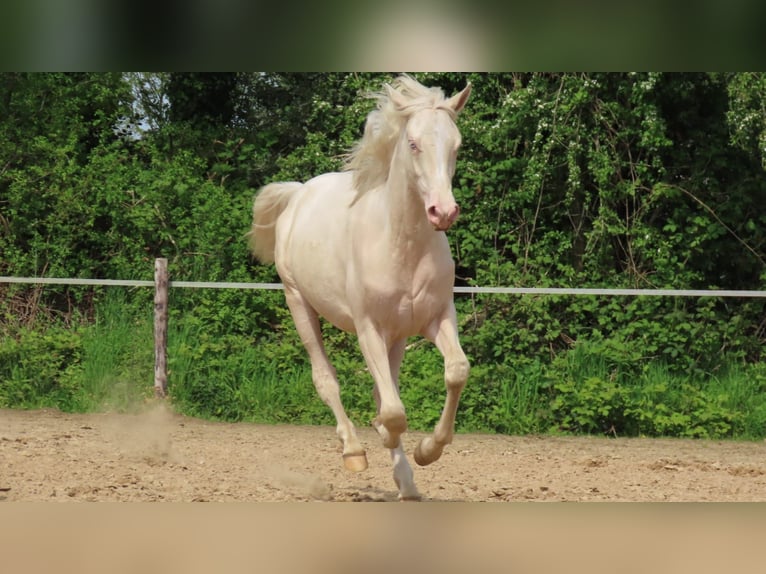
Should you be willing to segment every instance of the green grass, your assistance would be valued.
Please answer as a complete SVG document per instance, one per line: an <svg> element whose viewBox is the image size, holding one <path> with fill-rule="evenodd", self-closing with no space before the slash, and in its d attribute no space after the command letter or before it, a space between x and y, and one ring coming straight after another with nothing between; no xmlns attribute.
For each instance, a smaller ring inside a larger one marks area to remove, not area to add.
<svg viewBox="0 0 766 574"><path fill-rule="evenodd" d="M317 396L312 383L310 369L306 363L282 364L264 355L261 349L252 342L242 337L227 336L216 338L199 328L179 326L171 329L168 337L169 393L172 400L180 411L190 415L230 421L310 423L330 423L329 411Z"/></svg>
<svg viewBox="0 0 766 574"><path fill-rule="evenodd" d="M581 343L547 363L530 359L492 364L474 364L458 410L457 432L497 432L507 434L554 433L620 436L661 436L758 440L766 438L766 365L723 357L714 372L685 371L658 359L637 359L622 348L599 342L595 344ZM71 328L53 324L44 329L22 329L0 341L0 407L21 408L55 407L67 411L134 411L153 395L153 319L145 304L132 308L124 291L110 290L98 304L94 322ZM183 414L219 420L301 424L335 424L334 418L314 389L307 357L294 333L282 333L257 341L243 334L217 333L192 316L172 318L168 335L169 393L174 408ZM443 361L433 346L417 344L406 354L401 373L402 396L412 430L431 430L444 404ZM344 407L357 425L367 425L374 414L373 383L351 338L329 336L328 353L338 369Z"/></svg>
<svg viewBox="0 0 766 574"><path fill-rule="evenodd" d="M583 344L552 364L547 375L552 393L552 430L575 433L616 434L627 436L670 436L692 438L719 438L762 439L766 433L766 365L745 363L724 357L715 373L697 371L685 372L662 360L630 362L606 353L603 347Z"/></svg>
<svg viewBox="0 0 766 574"><path fill-rule="evenodd" d="M125 293L119 290L108 290L104 300L98 304L94 323L69 327L54 323L43 328L21 329L12 336L5 337L0 345L0 406L27 409L53 407L69 412L110 411L130 411L141 405L151 394L151 382L153 378L153 347L151 318L131 314L127 308Z"/></svg>
<svg viewBox="0 0 766 574"><path fill-rule="evenodd" d="M130 411L142 403L151 395L154 359L153 334L153 324L150 316L137 316L127 311L124 299L120 291L111 290L102 304L98 306L95 322L82 332L82 356L79 391L77 395L77 410L88 411L105 410L123 412Z"/></svg>

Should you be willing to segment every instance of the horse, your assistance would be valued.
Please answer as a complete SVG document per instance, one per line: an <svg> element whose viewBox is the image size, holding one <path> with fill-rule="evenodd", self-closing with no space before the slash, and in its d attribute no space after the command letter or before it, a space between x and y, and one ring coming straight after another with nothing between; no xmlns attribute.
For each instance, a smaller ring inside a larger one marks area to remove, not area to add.
<svg viewBox="0 0 766 574"><path fill-rule="evenodd" d="M371 95L378 103L366 118L363 135L346 156L342 171L319 175L305 182L277 182L266 185L255 195L249 241L252 254L263 263L275 263L298 334L310 358L313 383L320 397L335 415L345 469L359 473L368 467L365 451L342 404L336 372L326 354L321 335L319 317L356 336L373 381L377 413L372 423L391 455L394 479L400 500L420 500L412 470L402 446L401 436L407 429L407 417L399 392L399 373L408 337L420 335L434 343L443 356L446 397L442 412L432 434L422 439L414 451L415 462L423 467L439 459L445 446L452 443L457 407L471 368L459 341L453 293L454 265L446 233L461 212L451 190L461 136L455 122L470 96L471 84L448 99L441 88L425 86L404 74Z"/></svg>

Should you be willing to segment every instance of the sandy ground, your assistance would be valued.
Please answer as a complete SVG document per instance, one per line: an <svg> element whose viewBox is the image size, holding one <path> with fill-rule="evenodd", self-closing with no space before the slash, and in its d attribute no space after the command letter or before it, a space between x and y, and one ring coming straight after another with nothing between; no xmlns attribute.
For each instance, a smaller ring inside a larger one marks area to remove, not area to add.
<svg viewBox="0 0 766 574"><path fill-rule="evenodd" d="M389 455L372 428L359 428L360 438L368 450L369 469L358 474L344 470L333 427L319 427L215 423L179 416L160 404L139 415L111 414L67 414L52 410L30 411L0 410L0 501L397 501L397 492L392 479ZM440 460L424 469L414 465L416 481L425 501L766 501L766 443L682 440L457 435ZM403 438L410 453L423 433L407 433Z"/></svg>

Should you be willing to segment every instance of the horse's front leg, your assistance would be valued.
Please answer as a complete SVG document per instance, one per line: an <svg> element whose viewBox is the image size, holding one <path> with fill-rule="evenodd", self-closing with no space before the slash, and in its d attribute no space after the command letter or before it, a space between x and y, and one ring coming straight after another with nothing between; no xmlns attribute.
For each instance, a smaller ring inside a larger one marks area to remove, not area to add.
<svg viewBox="0 0 766 574"><path fill-rule="evenodd" d="M414 455L415 461L423 467L439 459L445 445L452 443L456 413L462 391L466 383L470 368L468 361L460 345L457 332L457 324L454 303L451 303L445 317L433 323L424 334L428 338L434 342L444 357L446 394L445 404L440 418L435 428L433 435L423 439L416 448Z"/></svg>
<svg viewBox="0 0 766 574"><path fill-rule="evenodd" d="M420 500L421 496L415 484L413 472L403 448L400 437L398 445L390 450L393 467L393 479L399 491L399 500ZM390 372L395 387L399 392L399 371L404 355L406 344L406 337L393 343L390 347L388 355ZM388 430L377 418L372 423L384 442L390 442ZM377 383L374 388L374 397L376 402L378 415L380 414L382 403Z"/></svg>
<svg viewBox="0 0 766 574"><path fill-rule="evenodd" d="M393 449L398 446L400 437L407 429L405 409L398 392L396 377L392 376L391 365L389 357L392 342L387 340L372 322L367 322L357 326L357 331L360 347L371 374L375 382L376 396L378 403L378 415L374 423L383 439L383 443L386 448Z"/></svg>

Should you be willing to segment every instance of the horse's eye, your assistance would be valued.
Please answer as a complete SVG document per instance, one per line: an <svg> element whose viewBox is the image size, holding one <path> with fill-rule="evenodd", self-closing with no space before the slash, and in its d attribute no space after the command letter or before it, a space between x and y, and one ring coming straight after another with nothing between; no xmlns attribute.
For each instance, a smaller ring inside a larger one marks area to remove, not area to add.
<svg viewBox="0 0 766 574"><path fill-rule="evenodd" d="M419 149L416 142L413 140L409 140L409 145L410 149L414 152L419 151Z"/></svg>

